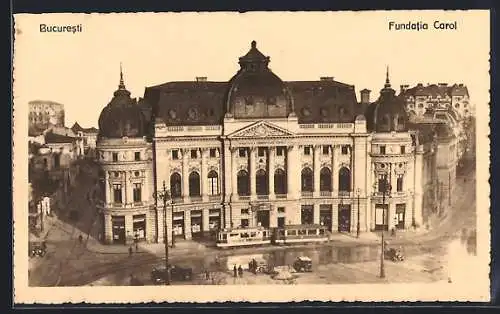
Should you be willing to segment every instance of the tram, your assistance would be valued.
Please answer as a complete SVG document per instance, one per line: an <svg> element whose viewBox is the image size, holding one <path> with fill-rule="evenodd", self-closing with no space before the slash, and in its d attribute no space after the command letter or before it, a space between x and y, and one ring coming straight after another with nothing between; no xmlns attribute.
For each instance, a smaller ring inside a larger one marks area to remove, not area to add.
<svg viewBox="0 0 500 314"><path fill-rule="evenodd" d="M300 243L321 242L328 241L328 235L327 230L329 229L325 226L317 224L312 224L308 225L289 225L276 229L273 239L274 244Z"/></svg>
<svg viewBox="0 0 500 314"><path fill-rule="evenodd" d="M216 246L220 248L243 247L247 246L264 245L271 243L270 235L270 231L268 229L261 227L248 227L246 228L224 229L219 231L217 234L217 241Z"/></svg>

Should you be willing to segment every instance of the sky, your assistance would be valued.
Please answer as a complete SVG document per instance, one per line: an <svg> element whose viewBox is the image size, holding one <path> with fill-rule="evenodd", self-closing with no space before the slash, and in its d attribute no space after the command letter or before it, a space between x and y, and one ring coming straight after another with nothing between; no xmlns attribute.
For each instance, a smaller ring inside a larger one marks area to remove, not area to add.
<svg viewBox="0 0 500 314"><path fill-rule="evenodd" d="M228 81L238 69L238 58L248 51L252 40L256 40L258 49L271 58L270 67L283 81L302 80L317 80L322 76L332 76L338 81L354 85L359 101L359 91L364 88L372 90L372 100L376 99L384 83L387 65L393 88L398 89L401 84L434 83L463 83L468 86L472 104L487 106L489 102L489 11L379 11L375 12L353 12L279 13L275 12L229 13L56 14L15 15L16 34L14 48L14 106L24 109L31 100L39 99L56 101L65 105L66 125L71 126L76 120L84 127L96 126L100 112L109 102L119 83L119 69L122 62L126 87L134 97L143 97L145 87L172 81L193 80L198 76L205 76L214 81ZM431 29L424 31L389 31L389 21L400 23L426 21ZM82 25L82 33L40 33L40 24L55 25ZM454 31L432 30L434 20L457 21L458 29Z"/></svg>

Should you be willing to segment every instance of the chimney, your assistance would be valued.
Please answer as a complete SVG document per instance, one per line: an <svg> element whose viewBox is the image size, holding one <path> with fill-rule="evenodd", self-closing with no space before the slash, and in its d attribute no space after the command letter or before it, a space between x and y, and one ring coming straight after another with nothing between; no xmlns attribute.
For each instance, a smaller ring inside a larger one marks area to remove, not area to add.
<svg viewBox="0 0 500 314"><path fill-rule="evenodd" d="M360 91L361 103L364 104L369 104L370 102L370 93L371 91L367 89L364 89Z"/></svg>
<svg viewBox="0 0 500 314"><path fill-rule="evenodd" d="M207 81L207 77L196 77L196 81L199 82L206 82Z"/></svg>
<svg viewBox="0 0 500 314"><path fill-rule="evenodd" d="M320 80L323 81L333 81L334 79L334 77L328 76L323 76L325 77L320 77Z"/></svg>

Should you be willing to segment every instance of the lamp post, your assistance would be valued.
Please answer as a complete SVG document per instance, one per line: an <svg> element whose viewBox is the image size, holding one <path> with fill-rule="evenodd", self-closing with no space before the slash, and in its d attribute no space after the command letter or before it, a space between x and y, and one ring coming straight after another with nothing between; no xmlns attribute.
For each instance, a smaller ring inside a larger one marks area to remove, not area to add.
<svg viewBox="0 0 500 314"><path fill-rule="evenodd" d="M162 191L156 196L161 199L163 202L163 207L164 215L163 213L164 234L165 254L165 258L166 276L167 274L166 283L168 285L170 285L170 280L169 257L168 237L167 222L167 218L166 220L167 212L167 202L171 202L173 205L173 202L169 192L166 188L165 181L163 181Z"/></svg>
<svg viewBox="0 0 500 314"><path fill-rule="evenodd" d="M360 234L360 199L361 189L359 188L356 189L357 199L357 224L356 237L359 238Z"/></svg>
<svg viewBox="0 0 500 314"><path fill-rule="evenodd" d="M390 184L387 180L387 179L383 181L383 185L382 189L383 195L382 222L383 222L381 238L381 246L380 267L380 278L385 278L385 268L384 261L385 243L384 239L385 219L385 210L386 212L385 203L386 193L391 191L392 188Z"/></svg>
<svg viewBox="0 0 500 314"><path fill-rule="evenodd" d="M412 199L412 226L415 230L416 226L415 209L415 195L414 191L410 190L409 189L409 193Z"/></svg>

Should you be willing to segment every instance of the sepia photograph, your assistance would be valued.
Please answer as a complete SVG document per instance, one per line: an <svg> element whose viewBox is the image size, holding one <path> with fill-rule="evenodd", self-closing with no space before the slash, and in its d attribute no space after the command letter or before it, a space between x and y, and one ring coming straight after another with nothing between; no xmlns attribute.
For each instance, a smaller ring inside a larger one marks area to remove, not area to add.
<svg viewBox="0 0 500 314"><path fill-rule="evenodd" d="M489 301L490 281L489 89L490 29L489 10L463 11L412 11L197 13L19 14L14 16L13 202L14 256L13 265L15 301L24 304L80 302L93 303L267 301Z"/></svg>

